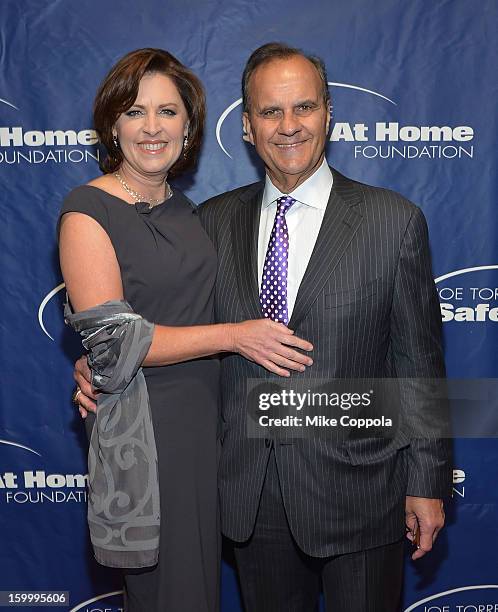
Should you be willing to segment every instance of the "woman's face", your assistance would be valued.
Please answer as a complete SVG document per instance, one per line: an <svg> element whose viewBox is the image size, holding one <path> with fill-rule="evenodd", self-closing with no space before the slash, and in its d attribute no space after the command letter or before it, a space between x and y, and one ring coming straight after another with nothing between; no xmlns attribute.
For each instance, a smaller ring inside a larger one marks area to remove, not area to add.
<svg viewBox="0 0 498 612"><path fill-rule="evenodd" d="M117 136L124 160L122 165L145 178L166 174L182 153L184 137L188 134L188 118L186 109L177 88L171 78L158 72L144 75L140 82L138 94L134 104L129 110L121 114L114 127L113 134Z"/></svg>

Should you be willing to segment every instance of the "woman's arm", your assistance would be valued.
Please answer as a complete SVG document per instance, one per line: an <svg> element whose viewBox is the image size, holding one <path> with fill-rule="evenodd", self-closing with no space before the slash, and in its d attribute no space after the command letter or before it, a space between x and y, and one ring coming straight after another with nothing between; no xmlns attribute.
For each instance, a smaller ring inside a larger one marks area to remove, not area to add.
<svg viewBox="0 0 498 612"><path fill-rule="evenodd" d="M236 352L266 368L277 375L288 376L289 372L286 368L301 371L312 362L311 358L294 349L313 350L311 344L297 337L284 325L265 319L234 324L230 323L184 327L156 326L152 343L143 365L148 366L167 365L222 352ZM85 310L108 301L124 299L120 269L113 246L107 233L92 217L81 213L71 212L62 217L59 242L61 268L71 304L75 311Z"/></svg>
<svg viewBox="0 0 498 612"><path fill-rule="evenodd" d="M111 300L124 300L120 269L114 249L108 235L99 223L88 215L77 212L71 212L63 215L60 225L59 246L59 252L61 269L70 301L75 312L85 310Z"/></svg>

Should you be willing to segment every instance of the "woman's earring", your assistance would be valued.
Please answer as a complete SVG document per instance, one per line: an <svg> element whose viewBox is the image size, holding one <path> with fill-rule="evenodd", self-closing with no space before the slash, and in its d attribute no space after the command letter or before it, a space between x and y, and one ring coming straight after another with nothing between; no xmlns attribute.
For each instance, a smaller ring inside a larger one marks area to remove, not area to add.
<svg viewBox="0 0 498 612"><path fill-rule="evenodd" d="M119 142L116 134L115 136L114 134L113 139L114 148L119 149Z"/></svg>
<svg viewBox="0 0 498 612"><path fill-rule="evenodd" d="M186 160L187 156L188 138L187 136L186 136L184 137L183 146L183 156Z"/></svg>

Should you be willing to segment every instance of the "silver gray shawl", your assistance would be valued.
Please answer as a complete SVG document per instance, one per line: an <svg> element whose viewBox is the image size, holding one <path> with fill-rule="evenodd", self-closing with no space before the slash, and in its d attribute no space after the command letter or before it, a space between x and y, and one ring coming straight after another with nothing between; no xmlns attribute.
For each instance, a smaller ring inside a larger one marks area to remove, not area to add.
<svg viewBox="0 0 498 612"><path fill-rule="evenodd" d="M126 301L109 301L102 305L74 314L67 302L65 309L65 321L83 337L82 344L88 352L88 361L92 374L92 384L99 392L96 417L90 440L88 459L89 480L88 521L95 557L99 563L111 567L130 568L147 567L156 564L158 555L160 518L157 455L147 389L141 365L152 341L154 326L135 313Z"/></svg>

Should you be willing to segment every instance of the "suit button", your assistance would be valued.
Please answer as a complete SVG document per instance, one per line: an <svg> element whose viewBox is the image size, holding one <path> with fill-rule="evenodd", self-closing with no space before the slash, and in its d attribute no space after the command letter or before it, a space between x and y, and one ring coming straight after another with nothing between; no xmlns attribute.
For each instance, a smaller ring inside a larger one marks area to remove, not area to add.
<svg viewBox="0 0 498 612"><path fill-rule="evenodd" d="M272 446L272 442L274 442L270 439L266 438L265 441L265 446L268 448Z"/></svg>

